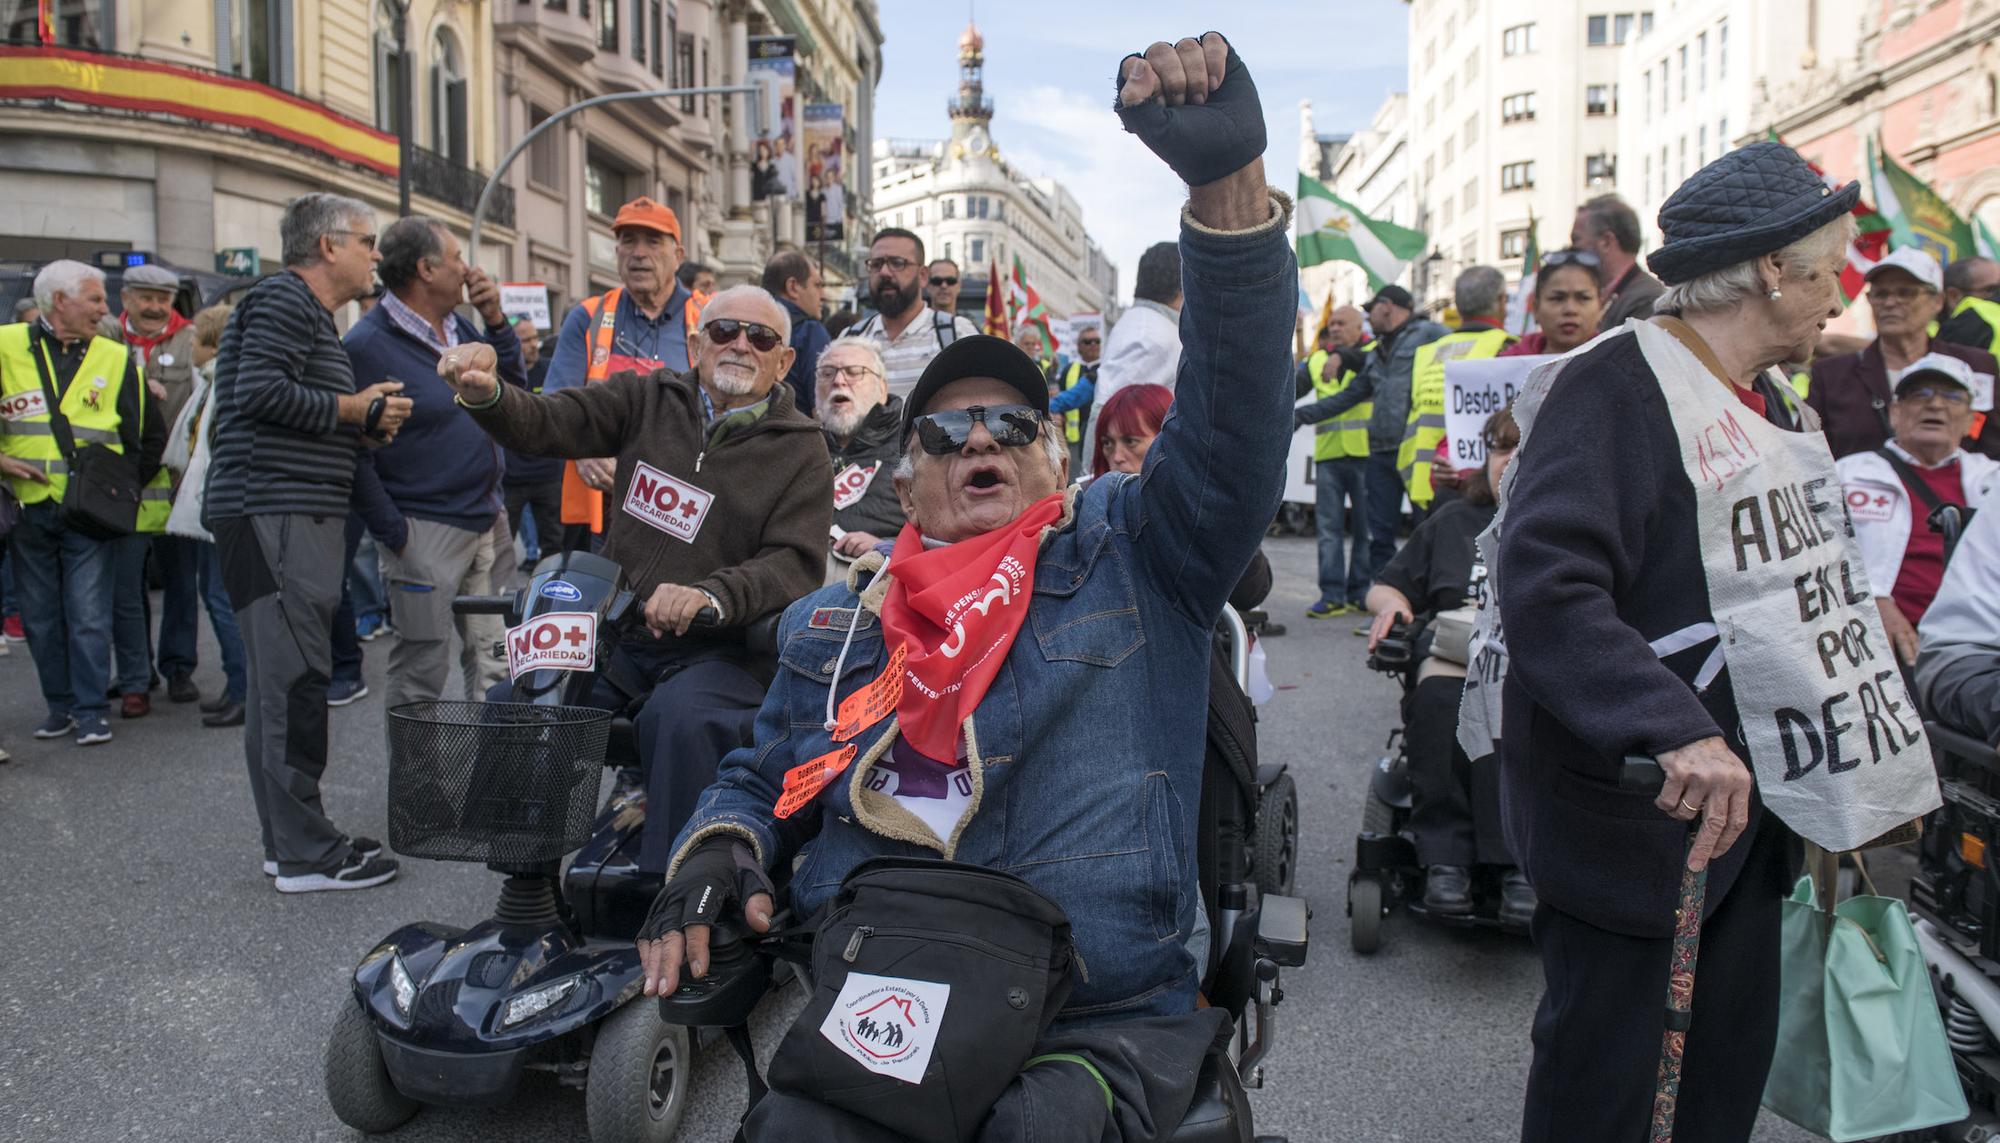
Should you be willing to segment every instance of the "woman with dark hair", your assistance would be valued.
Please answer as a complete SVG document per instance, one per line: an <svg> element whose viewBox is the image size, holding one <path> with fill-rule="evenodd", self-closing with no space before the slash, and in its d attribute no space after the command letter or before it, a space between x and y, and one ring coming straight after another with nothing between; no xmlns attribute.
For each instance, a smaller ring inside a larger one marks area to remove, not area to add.
<svg viewBox="0 0 2000 1143"><path fill-rule="evenodd" d="M1567 353L1596 336L1603 301L1602 268L1597 254L1586 250L1564 249L1551 252L1541 260L1534 282L1534 318L1538 328L1501 352L1499 356L1557 354Z"/></svg>
<svg viewBox="0 0 2000 1143"><path fill-rule="evenodd" d="M1472 880L1476 866L1494 867L1499 880L1502 921L1525 926L1533 915L1537 899L1515 864L1501 832L1496 761L1469 759L1457 742L1458 713L1466 667L1428 654L1418 669L1418 683L1405 700L1403 715L1414 797L1409 824L1426 877L1423 904L1432 913L1463 916L1473 911ZM1462 494L1426 517L1395 557L1377 573L1365 601L1373 615L1368 645L1371 652L1395 622L1409 623L1421 616L1427 623L1441 613L1467 606L1486 571L1479 561L1475 540L1494 518L1499 481L1520 439L1510 410L1492 413L1482 429L1486 462L1463 480Z"/></svg>

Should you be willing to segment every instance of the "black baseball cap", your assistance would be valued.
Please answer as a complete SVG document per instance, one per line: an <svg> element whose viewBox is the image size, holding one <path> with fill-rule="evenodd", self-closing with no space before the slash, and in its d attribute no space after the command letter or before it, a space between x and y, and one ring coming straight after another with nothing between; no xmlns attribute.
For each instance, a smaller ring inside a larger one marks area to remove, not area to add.
<svg viewBox="0 0 2000 1143"><path fill-rule="evenodd" d="M1414 300L1411 294L1403 288L1392 284L1383 287L1367 302L1361 307L1364 311L1381 301L1387 301L1405 309L1415 310Z"/></svg>
<svg viewBox="0 0 2000 1143"><path fill-rule="evenodd" d="M973 335L957 339L933 358L906 399L903 434L906 439L917 419L928 411L927 407L941 389L957 380L974 377L990 377L1009 385L1020 393L1023 402L1046 417L1049 403L1046 379L1034 360L1007 339L988 335Z"/></svg>

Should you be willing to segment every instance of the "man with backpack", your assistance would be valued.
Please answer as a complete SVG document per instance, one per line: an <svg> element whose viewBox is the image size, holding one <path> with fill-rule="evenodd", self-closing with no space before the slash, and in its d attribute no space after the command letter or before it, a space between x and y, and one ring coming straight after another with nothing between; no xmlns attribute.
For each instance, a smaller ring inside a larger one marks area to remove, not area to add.
<svg viewBox="0 0 2000 1143"><path fill-rule="evenodd" d="M925 251L922 239L908 230L889 228L876 232L865 267L869 275L876 312L847 332L866 338L878 345L885 364L890 395L906 397L932 359L946 346L961 337L975 335L980 331L964 316L932 310L926 303L922 280L926 272Z"/></svg>

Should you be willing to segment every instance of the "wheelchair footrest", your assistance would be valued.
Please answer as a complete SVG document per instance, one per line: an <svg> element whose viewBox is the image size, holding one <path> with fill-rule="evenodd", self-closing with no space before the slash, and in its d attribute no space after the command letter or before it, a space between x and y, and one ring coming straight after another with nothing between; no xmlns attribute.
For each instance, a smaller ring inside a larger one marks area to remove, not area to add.
<svg viewBox="0 0 2000 1143"><path fill-rule="evenodd" d="M1309 944L1308 927L1310 912L1305 898L1271 895L1262 898L1257 924L1255 947L1257 954L1281 967L1301 967L1305 962Z"/></svg>

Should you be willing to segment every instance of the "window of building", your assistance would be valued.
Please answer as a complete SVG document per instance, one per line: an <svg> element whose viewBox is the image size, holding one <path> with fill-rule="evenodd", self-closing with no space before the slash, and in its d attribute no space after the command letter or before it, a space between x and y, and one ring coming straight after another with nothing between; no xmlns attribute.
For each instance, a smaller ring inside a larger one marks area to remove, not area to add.
<svg viewBox="0 0 2000 1143"><path fill-rule="evenodd" d="M1586 89L1586 114L1593 116L1614 115L1617 110L1615 85L1589 85Z"/></svg>
<svg viewBox="0 0 2000 1143"><path fill-rule="evenodd" d="M1468 265L1477 261L1477 242L1476 235L1468 235L1463 241L1460 250L1460 261Z"/></svg>
<svg viewBox="0 0 2000 1143"><path fill-rule="evenodd" d="M948 197L941 200L941 217L944 219L952 219L956 217L956 199Z"/></svg>
<svg viewBox="0 0 2000 1143"><path fill-rule="evenodd" d="M1476 48L1466 59L1464 67L1464 82L1468 89L1477 78L1479 73L1479 53Z"/></svg>
<svg viewBox="0 0 2000 1143"><path fill-rule="evenodd" d="M1434 174L1434 158L1427 156L1424 161L1424 181L1427 185L1432 181Z"/></svg>
<svg viewBox="0 0 2000 1143"><path fill-rule="evenodd" d="M619 40L619 9L618 0L601 0L598 6L597 42L600 50L614 52L618 50Z"/></svg>
<svg viewBox="0 0 2000 1143"><path fill-rule="evenodd" d="M1689 47L1684 44L1679 48L1679 98L1681 102L1685 103L1688 97Z"/></svg>
<svg viewBox="0 0 2000 1143"><path fill-rule="evenodd" d="M1502 259L1519 258L1524 256L1529 232L1524 229L1502 231L1499 241L1499 255Z"/></svg>
<svg viewBox="0 0 2000 1143"><path fill-rule="evenodd" d="M1660 189L1658 194L1663 201L1667 196L1667 190L1670 179L1669 156L1669 148L1663 144L1660 149L1659 164Z"/></svg>
<svg viewBox="0 0 2000 1143"><path fill-rule="evenodd" d="M1728 128L1728 120L1726 116L1719 119L1717 135L1718 157L1730 149L1730 138Z"/></svg>
<svg viewBox="0 0 2000 1143"><path fill-rule="evenodd" d="M276 88L292 89L292 0L216 0L217 24L217 57L219 70ZM66 45L106 50L116 45L113 33L113 4L108 0L58 0L50 5L57 41ZM34 42L34 24L29 22L30 42ZM31 19L35 5L27 4Z"/></svg>
<svg viewBox="0 0 2000 1143"><path fill-rule="evenodd" d="M1468 150L1478 141L1480 116L1476 113L1467 118L1462 134L1464 144Z"/></svg>
<svg viewBox="0 0 2000 1143"><path fill-rule="evenodd" d="M430 147L437 153L461 165L469 164L467 80L463 54L455 34L445 27L439 27L432 38L430 76L431 124Z"/></svg>
<svg viewBox="0 0 2000 1143"><path fill-rule="evenodd" d="M672 86L693 86L692 79L695 72L695 40L691 33L676 33L676 54ZM697 97L691 95L681 97L681 109L684 114L694 114Z"/></svg>
<svg viewBox="0 0 2000 1143"><path fill-rule="evenodd" d="M1535 163L1533 160L1502 165L1502 190L1507 191L1532 188L1535 184Z"/></svg>
<svg viewBox="0 0 2000 1143"><path fill-rule="evenodd" d="M1465 211L1470 213L1477 205L1477 181L1475 177L1465 183L1462 193L1462 204Z"/></svg>
<svg viewBox="0 0 2000 1143"><path fill-rule="evenodd" d="M1698 65L1697 84L1698 90L1706 91L1708 50L1708 34L1704 32L1698 36L1697 43L1698 47L1697 54Z"/></svg>
<svg viewBox="0 0 2000 1143"><path fill-rule="evenodd" d="M1442 101L1448 109L1455 100L1456 90L1456 77L1447 76L1444 83Z"/></svg>
<svg viewBox="0 0 2000 1143"><path fill-rule="evenodd" d="M1586 157L1586 184L1596 185L1601 182L1615 181L1615 159L1607 153L1599 153Z"/></svg>
<svg viewBox="0 0 2000 1143"><path fill-rule="evenodd" d="M91 50L103 50L116 46L114 0L50 0L48 7L56 45ZM0 5L0 14L5 20L5 42L10 44L36 46L40 43L37 0L15 0ZM218 61L227 71L228 53L218 50Z"/></svg>
<svg viewBox="0 0 2000 1143"><path fill-rule="evenodd" d="M586 154L585 179L585 194L587 211L610 218L627 199L626 188L627 175L625 170L598 154L591 152Z"/></svg>
<svg viewBox="0 0 2000 1143"><path fill-rule="evenodd" d="M969 261L976 266L984 261L985 238L975 237L969 240Z"/></svg>
<svg viewBox="0 0 2000 1143"><path fill-rule="evenodd" d="M903 215L901 211L896 211L891 218L891 227L899 228L903 226Z"/></svg>
<svg viewBox="0 0 2000 1143"><path fill-rule="evenodd" d="M1652 157L1650 153L1643 155L1641 193L1649 192L1653 184L1652 175Z"/></svg>
<svg viewBox="0 0 2000 1143"><path fill-rule="evenodd" d="M1455 205L1453 197L1447 195L1442 201L1440 207L1440 215L1442 224L1448 226L1453 222Z"/></svg>
<svg viewBox="0 0 2000 1143"><path fill-rule="evenodd" d="M1613 37L1616 44L1623 45L1630 39L1634 25L1634 16L1630 14L1619 14L1614 19L1614 26Z"/></svg>
<svg viewBox="0 0 2000 1143"><path fill-rule="evenodd" d="M663 23L663 7L662 0L650 0L651 21L648 26L650 34L649 47L652 73L658 78L665 79L666 63L664 44L669 41L665 34Z"/></svg>
<svg viewBox="0 0 2000 1143"><path fill-rule="evenodd" d="M921 226L924 222L924 210L923 206L919 204L914 207L913 215L914 213L913 221L914 225Z"/></svg>
<svg viewBox="0 0 2000 1143"><path fill-rule="evenodd" d="M1652 72L1649 68L1642 75L1642 101L1644 120L1650 122L1653 110L1652 100L1653 96Z"/></svg>
<svg viewBox="0 0 2000 1143"><path fill-rule="evenodd" d="M1717 74L1719 80L1726 80L1728 64L1728 22L1725 18L1717 28L1718 44L1718 63Z"/></svg>
<svg viewBox="0 0 2000 1143"><path fill-rule="evenodd" d="M396 116L401 99L402 59L396 48L393 26L394 17L386 0L379 0L375 5L375 28L373 36L373 64L375 107L375 124L379 130L394 133L397 127Z"/></svg>
<svg viewBox="0 0 2000 1143"><path fill-rule="evenodd" d="M564 188L564 128L559 125L536 137L529 147L529 181L560 193ZM531 130L548 119L551 113L531 105L528 108L528 123Z"/></svg>
<svg viewBox="0 0 2000 1143"><path fill-rule="evenodd" d="M634 60L643 64L646 58L646 12L647 0L631 0L632 8L632 19L629 49ZM608 4L617 0L606 0Z"/></svg>
<svg viewBox="0 0 2000 1143"><path fill-rule="evenodd" d="M1687 139L1683 134L1678 141L1678 159L1679 179L1684 182L1688 175L1687 156Z"/></svg>
<svg viewBox="0 0 2000 1143"><path fill-rule="evenodd" d="M942 259L950 261L954 260L953 255L953 243L948 240L943 244Z"/></svg>
<svg viewBox="0 0 2000 1143"><path fill-rule="evenodd" d="M1671 97L1670 78L1671 70L1670 66L1671 56L1662 58L1659 69L1660 75L1660 107L1663 114L1667 111L1671 104Z"/></svg>
<svg viewBox="0 0 2000 1143"><path fill-rule="evenodd" d="M1427 70L1434 68L1435 64L1437 43L1434 39L1427 43L1425 49L1425 65Z"/></svg>
<svg viewBox="0 0 2000 1143"><path fill-rule="evenodd" d="M1425 126L1428 128L1435 125L1436 107L1436 101L1434 97L1427 100L1425 106Z"/></svg>
<svg viewBox="0 0 2000 1143"><path fill-rule="evenodd" d="M1698 127L1698 134L1696 168L1706 165L1706 148L1708 135L1706 125Z"/></svg>
<svg viewBox="0 0 2000 1143"><path fill-rule="evenodd" d="M1535 118L1535 95L1532 91L1503 97L1502 106L1503 122L1516 122Z"/></svg>
<svg viewBox="0 0 2000 1143"><path fill-rule="evenodd" d="M1503 31L1503 55L1510 56L1534 53L1537 49L1537 39L1536 26L1533 22L1509 27Z"/></svg>
<svg viewBox="0 0 2000 1143"><path fill-rule="evenodd" d="M1639 18L1639 33L1642 38L1652 32L1654 15L1651 11L1641 12Z"/></svg>
<svg viewBox="0 0 2000 1143"><path fill-rule="evenodd" d="M1455 138L1451 135L1447 135L1444 141L1441 163L1447 169L1455 159L1456 155Z"/></svg>
<svg viewBox="0 0 2000 1143"><path fill-rule="evenodd" d="M1587 18L1587 42L1589 46L1604 46L1610 44L1610 24L1609 17L1602 15L1592 15Z"/></svg>

